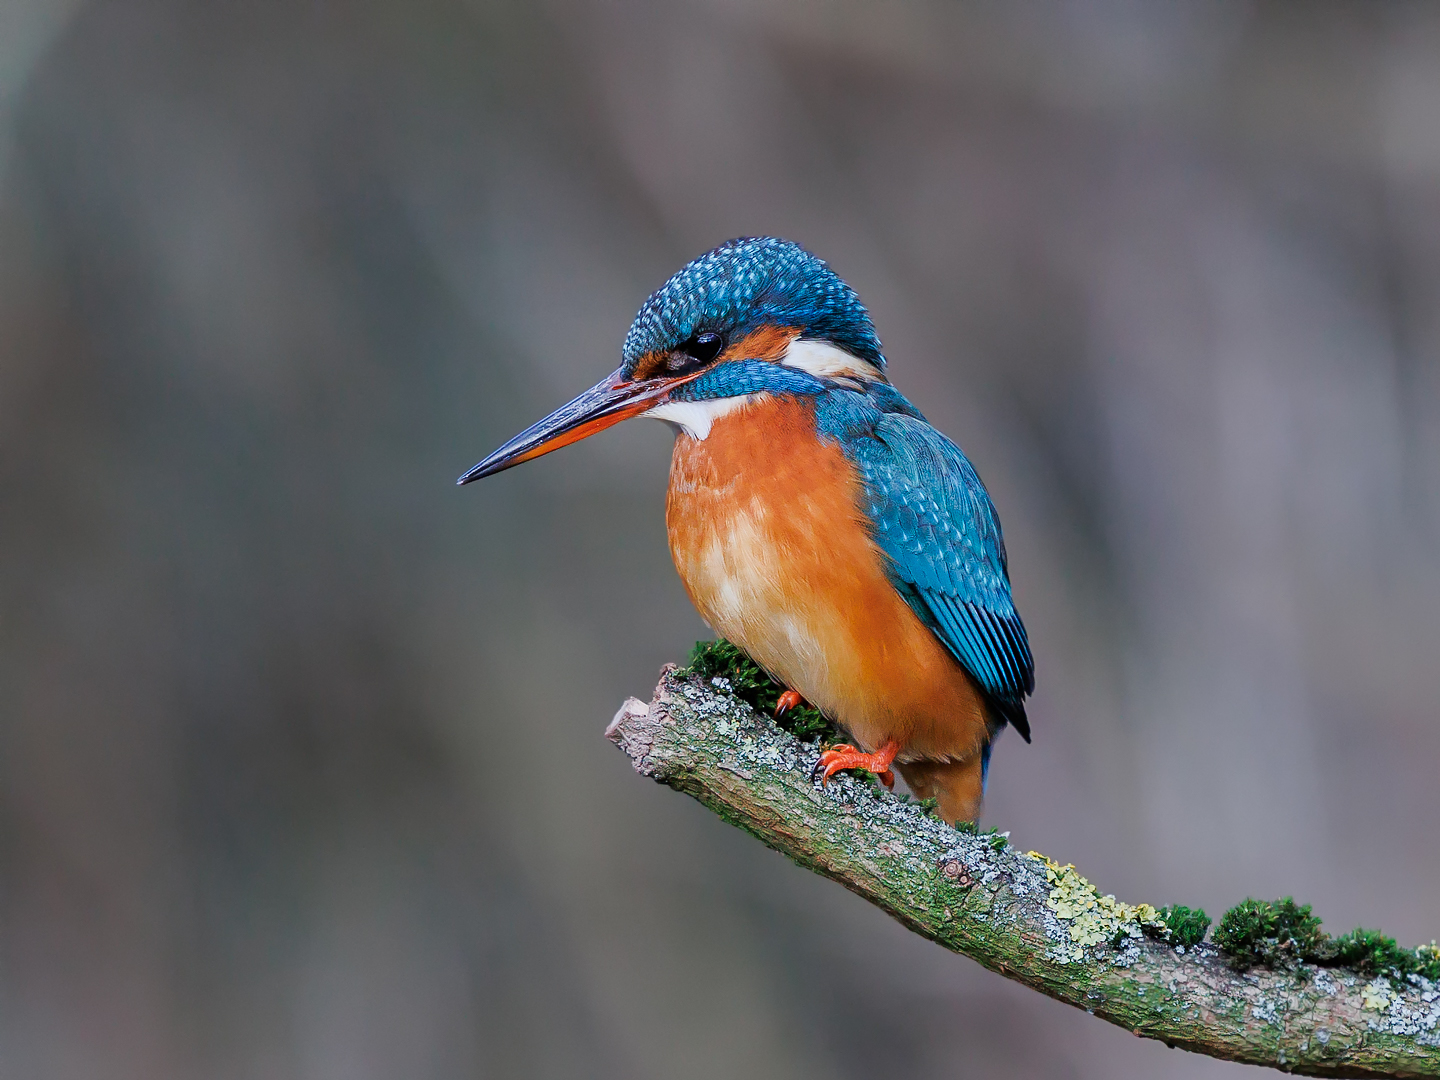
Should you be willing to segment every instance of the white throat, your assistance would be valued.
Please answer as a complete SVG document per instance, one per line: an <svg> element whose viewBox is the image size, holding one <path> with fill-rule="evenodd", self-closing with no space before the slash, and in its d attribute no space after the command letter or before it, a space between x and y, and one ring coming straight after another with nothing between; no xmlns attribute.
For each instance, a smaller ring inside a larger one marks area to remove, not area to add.
<svg viewBox="0 0 1440 1080"><path fill-rule="evenodd" d="M731 413L751 402L758 395L747 394L735 396L695 401L672 401L649 410L643 415L661 420L682 430L696 440L703 441L708 437L714 421Z"/></svg>

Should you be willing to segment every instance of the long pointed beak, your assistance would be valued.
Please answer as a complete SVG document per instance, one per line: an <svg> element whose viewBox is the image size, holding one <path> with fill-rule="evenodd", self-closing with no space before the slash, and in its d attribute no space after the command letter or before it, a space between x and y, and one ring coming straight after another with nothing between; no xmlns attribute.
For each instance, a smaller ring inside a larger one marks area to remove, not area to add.
<svg viewBox="0 0 1440 1080"><path fill-rule="evenodd" d="M647 411L677 385L690 379L654 379L635 382L626 381L618 369L608 377L513 438L477 464L458 479L457 484L462 485L496 473L578 441L628 418Z"/></svg>

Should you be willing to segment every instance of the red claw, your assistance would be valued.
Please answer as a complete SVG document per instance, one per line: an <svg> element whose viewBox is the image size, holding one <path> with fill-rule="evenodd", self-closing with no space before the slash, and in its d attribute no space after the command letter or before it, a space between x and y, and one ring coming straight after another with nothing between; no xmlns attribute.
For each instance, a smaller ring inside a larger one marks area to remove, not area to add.
<svg viewBox="0 0 1440 1080"><path fill-rule="evenodd" d="M786 689L779 697L774 715L778 718L791 709L804 704L804 698L795 691Z"/></svg>
<svg viewBox="0 0 1440 1080"><path fill-rule="evenodd" d="M834 772L851 769L862 769L875 773L887 788L893 788L894 774L890 767L899 749L899 744L892 741L887 743L874 753L866 754L849 745L838 745L822 753L814 770L814 775L819 778L823 786Z"/></svg>

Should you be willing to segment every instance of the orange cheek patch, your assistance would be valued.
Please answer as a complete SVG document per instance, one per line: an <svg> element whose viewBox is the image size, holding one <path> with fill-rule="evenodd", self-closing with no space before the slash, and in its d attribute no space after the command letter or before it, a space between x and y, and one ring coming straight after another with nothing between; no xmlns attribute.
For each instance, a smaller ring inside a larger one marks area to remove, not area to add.
<svg viewBox="0 0 1440 1080"><path fill-rule="evenodd" d="M638 360L632 380L637 382L647 380L665 374L667 370L668 353L656 350L643 354Z"/></svg>
<svg viewBox="0 0 1440 1080"><path fill-rule="evenodd" d="M790 343L799 333L799 328L768 325L758 328L728 346L720 355L719 360L757 359L774 362L784 356Z"/></svg>

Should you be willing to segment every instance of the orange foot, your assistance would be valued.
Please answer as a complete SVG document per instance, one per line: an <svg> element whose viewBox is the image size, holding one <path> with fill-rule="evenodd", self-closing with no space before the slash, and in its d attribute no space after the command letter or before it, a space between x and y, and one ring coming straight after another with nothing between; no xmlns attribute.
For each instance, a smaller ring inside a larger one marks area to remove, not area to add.
<svg viewBox="0 0 1440 1080"><path fill-rule="evenodd" d="M796 691L786 689L779 697L774 714L778 718L791 709L804 704L804 698Z"/></svg>
<svg viewBox="0 0 1440 1080"><path fill-rule="evenodd" d="M831 775L840 770L862 769L875 773L887 788L893 788L894 776L890 767L899 749L898 743L890 741L873 754L862 753L852 746L841 744L822 753L812 775L819 779L823 786Z"/></svg>

